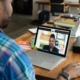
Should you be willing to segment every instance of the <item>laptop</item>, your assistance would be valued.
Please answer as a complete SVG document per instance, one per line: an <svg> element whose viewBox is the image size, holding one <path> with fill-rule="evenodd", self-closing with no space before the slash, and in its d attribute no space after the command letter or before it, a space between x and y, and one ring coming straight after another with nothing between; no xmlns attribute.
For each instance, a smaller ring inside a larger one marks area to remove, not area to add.
<svg viewBox="0 0 80 80"><path fill-rule="evenodd" d="M49 70L51 70L59 64L64 60L65 60L67 52L68 45L70 36L70 30L68 30L52 27L42 26L38 26L36 37L35 42L35 48L36 46L37 50L32 50L29 52L28 53L30 59L33 65L43 68ZM50 36L53 35L55 36L55 39ZM43 48L46 46L47 46L47 48ZM53 43L54 41L54 45ZM52 50L50 49L52 48ZM52 44L52 47L51 46Z"/></svg>

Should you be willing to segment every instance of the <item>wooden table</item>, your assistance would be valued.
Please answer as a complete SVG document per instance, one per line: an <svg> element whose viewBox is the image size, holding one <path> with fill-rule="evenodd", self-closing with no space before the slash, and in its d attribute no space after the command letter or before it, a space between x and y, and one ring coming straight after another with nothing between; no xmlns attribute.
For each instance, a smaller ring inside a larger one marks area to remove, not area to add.
<svg viewBox="0 0 80 80"><path fill-rule="evenodd" d="M35 71L36 75L44 76L47 77L52 78L56 78L57 77L59 73L62 69L64 67L70 63L71 63L75 62L80 61L80 54L74 53L71 51L70 50L71 47L73 43L76 39L74 38L70 38L69 47L68 48L66 60L64 61L52 70L50 71L44 69L34 66ZM34 35L35 37L35 34L30 33L32 32L29 32L25 33L25 34L21 36L14 40L17 40L15 41L22 40L29 40L29 42ZM79 77L74 80L80 80L80 77ZM57 19L61 16L59 16L54 19ZM46 25L47 25L47 23L43 24ZM51 26L51 25L50 24L50 26ZM26 50L26 52L27 52L27 51Z"/></svg>
<svg viewBox="0 0 80 80"><path fill-rule="evenodd" d="M36 1L36 2L38 5L38 10L40 10L40 5L42 5L43 7L43 11L44 9L45 4L46 5L49 5L49 1L46 1L42 0L44 1L39 0L41 1ZM76 2L77 3L72 2L74 3L70 2L65 2L65 5L72 6L78 6L78 8L80 4Z"/></svg>

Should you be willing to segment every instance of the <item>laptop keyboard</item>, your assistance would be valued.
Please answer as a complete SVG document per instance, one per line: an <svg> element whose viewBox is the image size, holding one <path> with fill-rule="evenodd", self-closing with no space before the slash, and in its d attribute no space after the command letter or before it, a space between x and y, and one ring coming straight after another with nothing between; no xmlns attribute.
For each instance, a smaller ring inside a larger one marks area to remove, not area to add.
<svg viewBox="0 0 80 80"><path fill-rule="evenodd" d="M38 64L38 62L41 63L44 61L51 63L53 63L53 64L61 59L61 58L62 57L58 56L44 52L32 50L33 51L28 52L28 55L32 62L34 62Z"/></svg>

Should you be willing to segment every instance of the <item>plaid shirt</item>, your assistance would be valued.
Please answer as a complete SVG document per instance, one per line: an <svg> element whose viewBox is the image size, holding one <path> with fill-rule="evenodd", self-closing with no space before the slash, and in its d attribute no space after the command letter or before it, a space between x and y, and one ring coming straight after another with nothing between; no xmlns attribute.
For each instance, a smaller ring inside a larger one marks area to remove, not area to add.
<svg viewBox="0 0 80 80"><path fill-rule="evenodd" d="M16 44L14 40L8 37L0 30L0 80L35 80L35 75L33 67L27 55L21 48L21 47Z"/></svg>

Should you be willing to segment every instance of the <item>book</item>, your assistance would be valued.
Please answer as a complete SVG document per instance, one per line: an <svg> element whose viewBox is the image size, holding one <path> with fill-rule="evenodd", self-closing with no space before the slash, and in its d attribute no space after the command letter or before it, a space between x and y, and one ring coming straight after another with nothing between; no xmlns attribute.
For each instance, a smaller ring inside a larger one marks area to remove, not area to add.
<svg viewBox="0 0 80 80"><path fill-rule="evenodd" d="M61 27L59 28L67 29L71 30L71 37L75 37L76 38L75 32L76 34L77 27L76 27L78 22L77 22L72 19L69 19L65 18L67 19L62 18L61 19L53 23L56 24L54 25Z"/></svg>
<svg viewBox="0 0 80 80"><path fill-rule="evenodd" d="M74 28L75 27L76 23L68 21L57 21L53 23L56 25L61 26L72 28Z"/></svg>
<svg viewBox="0 0 80 80"><path fill-rule="evenodd" d="M18 42L16 43L20 45L22 49L31 50L30 42L28 41L18 40L20 41L16 41Z"/></svg>

